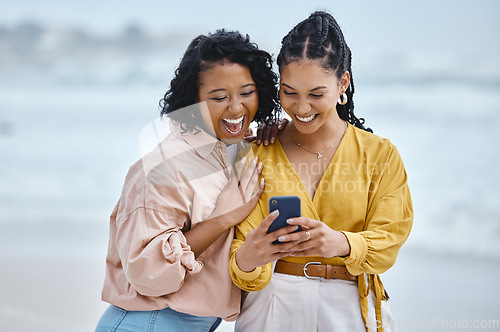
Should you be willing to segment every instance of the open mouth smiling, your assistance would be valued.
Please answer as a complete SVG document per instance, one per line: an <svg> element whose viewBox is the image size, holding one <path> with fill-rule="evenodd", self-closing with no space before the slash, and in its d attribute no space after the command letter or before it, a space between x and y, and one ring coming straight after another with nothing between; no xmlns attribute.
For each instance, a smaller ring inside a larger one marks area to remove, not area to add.
<svg viewBox="0 0 500 332"><path fill-rule="evenodd" d="M240 117L232 119L227 118L223 118L222 121L223 126L229 133L233 135L237 135L240 134L243 128L244 121L245 115L241 115Z"/></svg>
<svg viewBox="0 0 500 332"><path fill-rule="evenodd" d="M307 117L301 117L297 115L295 115L296 119L299 120L299 121L304 123L308 123L315 119L319 114L315 114Z"/></svg>

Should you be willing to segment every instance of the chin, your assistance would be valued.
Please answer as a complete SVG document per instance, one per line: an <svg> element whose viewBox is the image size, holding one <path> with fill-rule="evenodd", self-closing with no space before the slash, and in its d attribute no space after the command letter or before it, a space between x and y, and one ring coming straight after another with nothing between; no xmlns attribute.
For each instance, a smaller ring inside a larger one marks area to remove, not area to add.
<svg viewBox="0 0 500 332"><path fill-rule="evenodd" d="M295 125L295 128L299 133L307 135L315 133L319 128L320 127L316 125L312 126L307 126Z"/></svg>
<svg viewBox="0 0 500 332"><path fill-rule="evenodd" d="M234 144L239 142L243 139L247 129L243 128L243 130L237 135L228 134L224 129L221 134L223 135L217 135L218 139L226 143L227 144Z"/></svg>

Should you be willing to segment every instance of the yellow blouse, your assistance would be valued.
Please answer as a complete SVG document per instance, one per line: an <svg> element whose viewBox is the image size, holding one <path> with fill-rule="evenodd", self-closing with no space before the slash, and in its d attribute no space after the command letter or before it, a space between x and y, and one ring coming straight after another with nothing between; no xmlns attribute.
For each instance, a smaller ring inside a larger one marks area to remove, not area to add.
<svg viewBox="0 0 500 332"><path fill-rule="evenodd" d="M232 244L229 268L233 282L240 288L247 291L257 291L266 287L272 275L272 263L267 264L250 272L243 272L235 262L235 253L243 243L248 232L259 225L269 213L268 201L271 196L292 195L300 196L302 216L322 221L333 229L341 231L346 235L351 248L349 256L328 258L320 257L287 257L282 260L304 264L311 261L317 261L327 264L345 266L352 275L359 275L358 281L363 317L366 323L367 307L367 295L371 287L378 301L377 320L380 313L380 301L386 299L383 287L377 275L389 269L395 262L399 249L408 237L413 222L413 212L411 198L407 182L407 176L401 158L394 145L388 140L349 125L337 150L319 183L314 198L310 198L302 182L285 154L279 141L267 147L253 145L253 151L264 165L263 173L266 183L265 191L257 205L248 217L236 227L234 240Z"/></svg>

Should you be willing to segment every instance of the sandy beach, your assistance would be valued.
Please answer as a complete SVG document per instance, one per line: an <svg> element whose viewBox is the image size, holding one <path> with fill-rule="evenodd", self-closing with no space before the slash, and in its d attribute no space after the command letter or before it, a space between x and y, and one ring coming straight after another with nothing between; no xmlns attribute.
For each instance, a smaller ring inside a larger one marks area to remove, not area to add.
<svg viewBox="0 0 500 332"><path fill-rule="evenodd" d="M102 285L104 266L103 262L83 260L66 261L62 260L14 259L1 259L2 271L0 278L0 330L7 332L24 332L28 331L53 332L73 331L78 332L93 331L100 316L108 305L100 301L100 289Z"/></svg>
<svg viewBox="0 0 500 332"><path fill-rule="evenodd" d="M445 330L453 328L462 331L475 330L474 323L480 327L488 324L498 328L500 317L497 300L500 295L500 289L496 286L500 269L500 262L482 258L464 257L430 254L403 249L394 268L381 276L391 297L390 301L392 310L400 331ZM104 272L104 261L96 259L59 259L1 258L2 272L0 276L0 327L2 331L14 332L37 331L42 332L93 331L98 319L108 305L100 301L100 293ZM217 330L221 331L232 331L233 324L224 322Z"/></svg>

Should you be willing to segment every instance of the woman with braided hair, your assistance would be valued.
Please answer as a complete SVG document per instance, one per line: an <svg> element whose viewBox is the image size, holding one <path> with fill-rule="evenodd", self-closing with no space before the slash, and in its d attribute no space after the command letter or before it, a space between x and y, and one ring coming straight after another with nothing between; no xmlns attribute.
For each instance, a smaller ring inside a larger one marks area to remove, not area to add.
<svg viewBox="0 0 500 332"><path fill-rule="evenodd" d="M279 135L276 143L268 147L253 145L254 151L264 165L262 173L266 182L266 188L257 205L246 219L236 227L229 267L233 282L242 289L249 292L236 325L236 331L390 331L396 329L387 302L388 296L378 274L385 272L394 264L399 250L409 235L413 219L412 205L404 166L396 148L389 140L374 135L370 129L364 127L364 120L355 116L353 99L354 85L351 67L351 52L335 19L326 12L315 12L295 27L283 38L281 50L277 60L280 72L280 104L292 120ZM287 220L288 226L267 234L269 227L280 211L269 214L268 200L274 196L300 196L302 216Z"/></svg>

